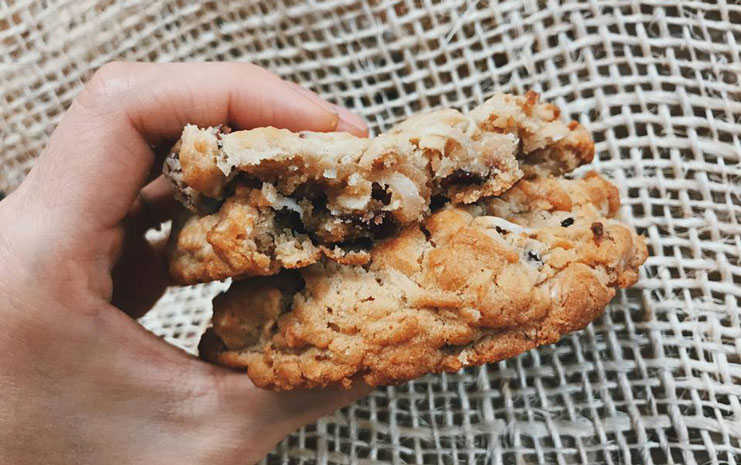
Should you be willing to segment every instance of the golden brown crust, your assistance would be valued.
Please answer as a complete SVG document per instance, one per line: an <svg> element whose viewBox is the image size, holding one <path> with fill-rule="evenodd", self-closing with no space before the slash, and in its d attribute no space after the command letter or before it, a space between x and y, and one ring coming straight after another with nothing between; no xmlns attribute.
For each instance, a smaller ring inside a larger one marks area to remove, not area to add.
<svg viewBox="0 0 741 465"><path fill-rule="evenodd" d="M218 197L225 180L225 176L215 163L219 151L217 130L198 130L192 126L187 126L182 133L178 152L183 174L183 182L194 189L210 197Z"/></svg>
<svg viewBox="0 0 741 465"><path fill-rule="evenodd" d="M510 357L537 346L554 342L566 333L583 327L601 313L618 288L635 283L638 268L648 256L644 240L625 225L612 218L618 206L616 188L594 173L580 180L538 178L520 182L504 196L481 205L462 208L449 207L432 215L421 225L408 226L402 233L373 247L370 262L364 266L342 265L325 260L298 271L236 283L214 301L214 327L207 332L200 346L202 357L223 365L244 369L258 386L279 390L334 385L348 386L358 377L372 385L396 383L432 372L449 371Z"/></svg>
<svg viewBox="0 0 741 465"><path fill-rule="evenodd" d="M482 105L472 111L471 115L484 130L495 132L500 131L516 134L521 144L522 160L521 167L527 177L556 175L571 171L582 164L591 162L594 155L594 143L588 131L576 121L565 124L560 121L560 109L554 105L547 103L539 103L539 95L533 91L528 91L522 98L506 94L497 94Z"/></svg>
<svg viewBox="0 0 741 465"><path fill-rule="evenodd" d="M289 227L281 225L261 190L239 186L234 194L226 200L218 213L202 217L190 216L185 220L175 225L171 234L170 254L170 274L174 281L183 284L245 276L263 276L275 274L281 269L301 268L313 264L324 254L340 261L344 258L339 250L323 250L313 244L308 236L297 232Z"/></svg>
<svg viewBox="0 0 741 465"><path fill-rule="evenodd" d="M524 171L530 176L567 171L592 158L593 144L589 134L577 123L560 121L558 107L538 101L537 93L531 92L522 97L499 93L466 115L451 109L416 115L374 139L363 139L344 133L296 133L271 127L226 133L218 128L201 129L188 125L166 164L166 175L177 185L179 197L189 208L217 212L177 224L172 235L170 269L175 282L186 284L224 278L269 275L281 269L308 266L324 256L343 264L364 264L369 258L368 252L348 252L341 244L377 240L428 217L433 196L443 197L452 204L469 204L504 192L520 179ZM276 224L277 212L289 208L300 224L296 232ZM259 199L232 192L246 192L249 184Z"/></svg>

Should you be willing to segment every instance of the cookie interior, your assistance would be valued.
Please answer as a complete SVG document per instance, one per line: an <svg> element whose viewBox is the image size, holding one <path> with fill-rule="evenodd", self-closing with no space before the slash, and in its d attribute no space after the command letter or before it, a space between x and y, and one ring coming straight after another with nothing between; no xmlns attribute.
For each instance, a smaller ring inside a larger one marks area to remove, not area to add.
<svg viewBox="0 0 741 465"><path fill-rule="evenodd" d="M643 240L613 217L620 205L616 188L594 173L581 180L539 179L521 182L502 197L468 207L445 207L420 224L407 227L401 233L374 245L368 265L352 266L323 261L297 271L282 271L277 275L238 282L214 301L214 325L201 344L202 356L221 364L245 369L258 385L274 389L290 389L339 384L349 386L357 376L374 385L398 382L430 372L458 370L463 366L499 360L536 346L558 340L562 334L583 327L601 312L618 287L630 286L637 278L637 267L647 258Z"/></svg>
<svg viewBox="0 0 741 465"><path fill-rule="evenodd" d="M165 165L166 175L176 184L181 201L198 215L187 220L183 229L176 228L171 265L172 275L180 282L187 283L234 277L275 274L279 269L304 267L324 257L343 263L363 264L373 243L398 234L405 226L423 221L430 213L446 205L467 205L503 193L522 178L568 171L593 157L593 142L580 124L561 122L556 106L539 103L535 92L522 97L500 94L465 115L450 109L415 116L377 137L368 140L343 133L295 133L270 127L234 132L222 127L202 129L188 125ZM209 245L196 246L200 239Z"/></svg>

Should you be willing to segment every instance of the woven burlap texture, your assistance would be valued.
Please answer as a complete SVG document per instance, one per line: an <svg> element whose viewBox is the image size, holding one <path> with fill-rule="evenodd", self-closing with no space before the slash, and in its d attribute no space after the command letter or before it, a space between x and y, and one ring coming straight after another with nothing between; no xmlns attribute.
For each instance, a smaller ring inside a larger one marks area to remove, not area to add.
<svg viewBox="0 0 741 465"><path fill-rule="evenodd" d="M401 386L379 389L363 400L291 435L265 460L269 463L554 463L741 464L741 168L741 83L741 7L735 1L511 1L495 2L375 1L245 2L0 0L0 134L0 189L11 190L21 181L61 115L95 69L113 59L156 61L199 60L250 60L362 114L376 133L416 111L443 106L471 107L498 89L520 93L533 88L594 132L597 156L592 166L614 180L621 190L624 219L647 237L650 254L636 289L618 294L604 316L586 329L555 344L500 363L446 375L430 376ZM170 342L192 352L210 319L210 297L226 287L225 283L171 289L141 323Z"/></svg>

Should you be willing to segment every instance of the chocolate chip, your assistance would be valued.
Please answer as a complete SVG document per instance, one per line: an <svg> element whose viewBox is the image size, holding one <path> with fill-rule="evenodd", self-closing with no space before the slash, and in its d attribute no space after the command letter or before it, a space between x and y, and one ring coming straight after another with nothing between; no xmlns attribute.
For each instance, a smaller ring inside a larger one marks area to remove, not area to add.
<svg viewBox="0 0 741 465"><path fill-rule="evenodd" d="M372 190L371 197L376 200L380 201L383 205L387 205L390 203L392 195L387 189L387 186L382 186L378 183L374 182L372 185Z"/></svg>
<svg viewBox="0 0 741 465"><path fill-rule="evenodd" d="M292 195L294 198L301 199L305 199L311 202L315 210L318 211L326 209L327 197L321 185L317 183L308 182L298 186Z"/></svg>
<svg viewBox="0 0 741 465"><path fill-rule="evenodd" d="M330 329L335 332L341 332L340 327L335 323L331 322L327 322L327 328Z"/></svg>
<svg viewBox="0 0 741 465"><path fill-rule="evenodd" d="M495 229L499 234L504 235L508 234L509 232L509 231L498 226L495 226Z"/></svg>
<svg viewBox="0 0 741 465"><path fill-rule="evenodd" d="M595 239L600 239L604 233L604 229L602 223L598 222L596 222L591 224L591 230Z"/></svg>
<svg viewBox="0 0 741 465"><path fill-rule="evenodd" d="M375 239L382 239L388 237L394 234L398 228L397 221L391 216L390 212L384 211L375 216L369 223L368 229Z"/></svg>
<svg viewBox="0 0 741 465"><path fill-rule="evenodd" d="M338 247L347 252L352 252L369 251L373 247L373 243L372 239L368 238L357 238L351 240L345 241L335 244Z"/></svg>
<svg viewBox="0 0 741 465"><path fill-rule="evenodd" d="M441 208L449 201L449 199L443 195L436 195L431 198L430 203L430 208L433 212L440 209Z"/></svg>
<svg viewBox="0 0 741 465"><path fill-rule="evenodd" d="M244 186L255 189L260 189L263 183L260 179L255 176L244 173L239 173L236 178L236 182L231 183L235 188L237 183Z"/></svg>
<svg viewBox="0 0 741 465"><path fill-rule="evenodd" d="M201 194L198 198L198 206L200 214L212 214L218 211L223 203L223 199L217 199L209 197Z"/></svg>
<svg viewBox="0 0 741 465"><path fill-rule="evenodd" d="M3 200L5 197L5 193L2 191L0 191L0 200Z"/></svg>
<svg viewBox="0 0 741 465"><path fill-rule="evenodd" d="M344 222L353 225L357 232L363 236L369 236L375 239L382 239L390 236L397 232L399 225L397 220L387 211L375 212L365 216L351 215L343 215L339 218Z"/></svg>
<svg viewBox="0 0 741 465"><path fill-rule="evenodd" d="M466 185L479 184L484 182L484 179L481 175L460 169L455 171L440 182L440 186L444 189L453 185Z"/></svg>
<svg viewBox="0 0 741 465"><path fill-rule="evenodd" d="M287 208L283 208L275 212L275 221L278 227L291 230L301 234L306 233L306 230L299 213L293 210Z"/></svg>
<svg viewBox="0 0 741 465"><path fill-rule="evenodd" d="M568 217L561 222L561 226L564 227L568 227L574 224L574 218L570 217Z"/></svg>
<svg viewBox="0 0 741 465"><path fill-rule="evenodd" d="M531 250L527 252L527 254L528 260L533 261L538 263L542 263L542 259L540 255L536 251L532 250Z"/></svg>

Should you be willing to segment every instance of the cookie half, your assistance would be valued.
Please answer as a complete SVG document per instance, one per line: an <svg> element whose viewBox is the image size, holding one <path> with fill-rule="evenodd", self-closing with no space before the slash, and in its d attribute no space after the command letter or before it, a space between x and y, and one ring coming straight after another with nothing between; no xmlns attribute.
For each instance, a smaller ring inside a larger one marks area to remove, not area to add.
<svg viewBox="0 0 741 465"><path fill-rule="evenodd" d="M177 187L179 198L194 214L186 215L174 227L170 264L171 275L179 283L186 284L226 278L277 274L278 270L302 268L325 257L340 263L361 263L371 259L368 250L373 242L393 235L428 216L433 208L443 204L466 205L504 192L524 176L560 174L592 160L594 150L592 139L582 125L560 121L558 107L538 101L537 93L531 92L522 97L499 93L466 115L451 109L416 115L376 138L364 139L345 133L292 132L271 127L233 132L220 128L202 129L188 125L165 163L165 174Z"/></svg>
<svg viewBox="0 0 741 465"><path fill-rule="evenodd" d="M234 282L228 291L214 300L213 327L204 335L200 347L201 357L219 364L244 370L259 387L281 390L339 385L348 387L358 378L371 385L398 383L433 372L456 371L460 368L505 359L540 345L556 342L566 333L580 329L599 316L618 288L630 286L638 279L638 268L647 258L646 242L629 227L613 218L619 206L618 189L597 174L589 173L583 179L571 180L538 177L520 182L503 196L468 206L446 206L420 223L407 226L396 236L377 243L370 251L369 262L363 266L337 263L326 258L300 270L285 270L277 275Z"/></svg>

